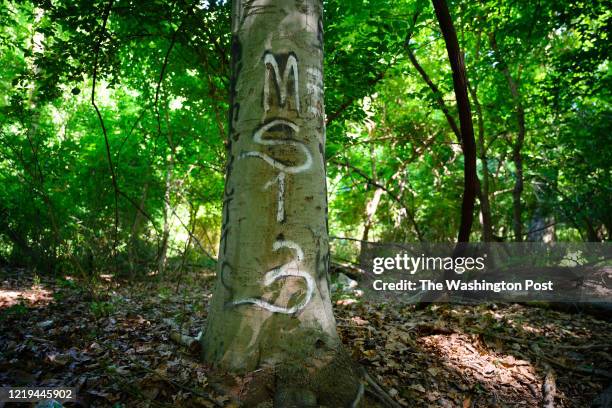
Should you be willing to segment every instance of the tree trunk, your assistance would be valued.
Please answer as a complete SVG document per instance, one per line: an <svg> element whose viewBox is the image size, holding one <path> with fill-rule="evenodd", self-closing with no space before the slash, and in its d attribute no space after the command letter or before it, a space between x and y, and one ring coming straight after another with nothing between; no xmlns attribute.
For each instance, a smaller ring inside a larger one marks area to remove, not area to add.
<svg viewBox="0 0 612 408"><path fill-rule="evenodd" d="M31 47L32 56L29 62L33 77L33 85L30 89L27 106L31 113L29 126L26 135L32 156L33 163L29 167L24 160L24 170L31 175L33 186L38 186L37 190L32 188L32 195L39 195L45 205L51 226L51 244L48 252L46 248L47 244L44 240L45 234L42 227L42 220L40 216L36 217L38 237L35 241L39 247L37 251L41 256L33 262L49 272L56 268L58 249L61 244L61 235L55 213L54 205L45 186L45 177L39 156L39 150L42 142L38 141L41 111L40 103L41 91L38 81L44 74L44 67L39 66L36 62L36 54L44 54L45 35L34 28L31 40L32 48ZM44 10L36 9L35 14L35 23L38 27L42 20L44 15Z"/></svg>
<svg viewBox="0 0 612 408"><path fill-rule="evenodd" d="M600 242L601 240L598 235L597 232L589 218L585 216L584 218L586 227L587 237L587 241L590 242Z"/></svg>
<svg viewBox="0 0 612 408"><path fill-rule="evenodd" d="M523 176L522 149L526 133L524 108L522 102L517 83L512 76L496 42L495 33L490 33L489 38L491 46L496 55L502 71L507 81L509 89L515 104L518 132L517 137L513 145L512 155L516 170L516 179L512 194L513 198L513 230L516 242L523 242L522 221L522 211L521 198L524 183Z"/></svg>
<svg viewBox="0 0 612 408"><path fill-rule="evenodd" d="M464 157L464 163L468 163L472 160L465 155L470 153L465 150L460 129L443 99L441 91L433 81L418 61L414 53L409 46L409 36L406 42L406 48L409 59L414 67L431 90L435 101L439 108L443 113L451 129L455 135L459 143L461 143ZM465 242L465 232L468 231L468 240L473 218L474 198L470 198L470 194L464 194L462 204L462 209L460 223L459 242ZM470 183L471 174L464 171L464 186ZM476 192L480 192L480 184L477 178L475 179L476 187ZM415 14L413 25L415 24L419 14ZM467 216L469 207L472 206L471 215ZM474 174L476 174L475 161L474 157ZM473 138L473 128L472 130L472 140ZM473 202L470 205L469 201ZM460 119L460 121L466 118Z"/></svg>
<svg viewBox="0 0 612 408"><path fill-rule="evenodd" d="M232 12L232 73L230 89L230 119L222 230L216 286L210 306L207 325L203 340L204 359L221 369L242 373L256 371L259 378L269 375L270 379L253 390L261 394L273 390L261 400L274 399L274 406L349 406L362 396L363 389L358 379L357 370L341 348L332 311L328 285L329 250L328 245L326 185L324 156L325 136L322 63L323 53L322 0L275 0L257 1L235 0ZM256 401L242 399L243 405L256 406Z"/></svg>
<svg viewBox="0 0 612 408"><path fill-rule="evenodd" d="M359 262L363 266L367 256L367 242L369 238L369 233L371 229L374 217L379 205L381 197L384 191L381 187L377 187L372 198L368 200L367 199L364 217L364 227L360 244L360 251ZM375 153L371 143L369 149L371 163L372 177L373 180L378 183L378 180L376 166ZM373 136L374 125L372 121L372 125L367 127L369 128L368 135L371 140Z"/></svg>
<svg viewBox="0 0 612 408"><path fill-rule="evenodd" d="M369 239L369 233L371 229L374 216L378 208L380 201L382 195L384 191L382 188L377 188L374 193L373 197L367 201L365 214L364 217L364 227L361 239L360 246L360 264L363 265L365 264L367 256L367 243Z"/></svg>
<svg viewBox="0 0 612 408"><path fill-rule="evenodd" d="M463 56L460 50L456 32L445 0L432 0L435 11L445 42L450 64L453 74L453 84L459 116L461 138L464 157L464 192L461 210L461 221L458 236L458 242L468 242L473 221L473 214L478 181L476 169L476 151L470 105L468 96L466 71Z"/></svg>
<svg viewBox="0 0 612 408"><path fill-rule="evenodd" d="M136 209L133 222L130 231L129 244L127 248L128 260L130 267L130 272L133 278L135 276L137 259L139 238L143 216L141 212L145 208L148 190L148 182L145 182L139 204Z"/></svg>
<svg viewBox="0 0 612 408"><path fill-rule="evenodd" d="M174 211L171 204L172 195L174 188L174 173L176 152L176 148L173 139L173 133L168 112L169 108L166 102L165 111L165 115L167 130L166 132L167 140L170 150L166 170L165 187L163 201L164 199L163 214L163 226L162 239L158 259L158 276L160 277L165 273L171 226L170 220Z"/></svg>
<svg viewBox="0 0 612 408"><path fill-rule="evenodd" d="M479 184L478 192L482 219L481 222L482 226L483 240L486 242L493 242L493 233L491 209L489 195L489 177L488 162L486 154L485 135L484 121L482 107L479 103L476 86L472 87L468 86L475 108L477 116L478 134L478 139L477 139L479 159L482 167L482 180Z"/></svg>
<svg viewBox="0 0 612 408"><path fill-rule="evenodd" d="M162 237L158 253L158 276L160 277L164 274L166 265L167 256L170 233L170 219L172 210L171 203L171 195L174 165L172 158L167 164L166 171L165 184L163 200L164 200L163 207L163 226Z"/></svg>

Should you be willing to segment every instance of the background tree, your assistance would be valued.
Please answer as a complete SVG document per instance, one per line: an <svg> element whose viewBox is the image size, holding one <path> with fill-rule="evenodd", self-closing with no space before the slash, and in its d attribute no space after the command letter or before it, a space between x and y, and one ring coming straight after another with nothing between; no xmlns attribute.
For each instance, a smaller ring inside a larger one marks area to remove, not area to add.
<svg viewBox="0 0 612 408"><path fill-rule="evenodd" d="M449 61L453 74L453 84L460 124L460 141L462 146L464 159L464 189L461 207L461 219L457 242L469 242L473 218L474 205L478 181L476 173L476 150L469 98L467 88L468 84L463 54L460 49L456 33L448 7L445 0L432 0L440 28L444 37Z"/></svg>
<svg viewBox="0 0 612 408"><path fill-rule="evenodd" d="M138 277L163 269L170 276L182 265L213 266L221 233L225 147L230 76L230 11L227 3L95 1L55 2L22 0L0 2L0 109L0 256L2 262L95 277L105 272ZM520 197L522 240L541 229L556 240L610 240L610 119L609 68L606 33L611 17L603 2L566 2L518 4L510 1L448 2L460 47L464 52L478 145L477 173L482 191L476 210L482 214L482 231L474 229L472 239L517 240L513 194L519 176L513 153L518 133L517 109L504 72L506 68L520 89L526 137L521 148L524 187ZM340 3L325 1L327 18L324 61L330 236L376 241L454 241L458 235L464 183L463 152L450 122L459 124L451 70L443 38L432 8L425 1L403 0ZM332 239L332 259L358 261L361 245L355 241ZM98 58L94 99L103 122L92 107L93 63ZM379 194L378 205L367 212L368 203ZM111 168L101 122L107 130ZM498 53L488 39L494 31ZM436 91L423 78L425 72Z"/></svg>

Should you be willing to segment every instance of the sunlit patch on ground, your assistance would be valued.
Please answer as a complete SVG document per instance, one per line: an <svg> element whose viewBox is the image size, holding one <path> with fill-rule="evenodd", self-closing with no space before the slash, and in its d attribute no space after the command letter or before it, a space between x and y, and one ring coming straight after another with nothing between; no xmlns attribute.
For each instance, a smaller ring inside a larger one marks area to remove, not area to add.
<svg viewBox="0 0 612 408"><path fill-rule="evenodd" d="M40 286L33 286L32 288L26 289L4 289L0 288L0 309L7 308L24 302L27 306L44 306L51 302L53 298L52 299L53 292Z"/></svg>
<svg viewBox="0 0 612 408"><path fill-rule="evenodd" d="M543 331L538 328L534 327L527 324L524 324L520 327L522 327L523 331L530 333L539 334L543 333L541 332Z"/></svg>
<svg viewBox="0 0 612 408"><path fill-rule="evenodd" d="M372 304L366 302L352 305L336 304L335 310L340 335L352 354L389 392L404 407L541 407L541 386L546 373L552 370L556 377L555 407L588 407L605 387L610 370L610 351L612 347L612 324L583 314L567 314L541 308L512 304L463 306L443 304L417 310L412 306ZM598 369L595 375L590 374L590 369Z"/></svg>
<svg viewBox="0 0 612 408"><path fill-rule="evenodd" d="M424 349L437 355L446 367L462 373L471 388L477 384L491 396L490 400L515 401L518 406L537 406L541 398L541 391L542 379L538 377L535 369L529 361L519 359L510 354L501 354L488 349L476 337L463 334L454 333L449 335L433 335L420 338L418 342Z"/></svg>

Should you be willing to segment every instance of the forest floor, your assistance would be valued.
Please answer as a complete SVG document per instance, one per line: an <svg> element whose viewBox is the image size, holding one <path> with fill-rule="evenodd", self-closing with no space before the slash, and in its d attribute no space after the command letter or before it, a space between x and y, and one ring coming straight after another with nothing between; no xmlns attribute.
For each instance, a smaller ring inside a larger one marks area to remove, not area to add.
<svg viewBox="0 0 612 408"><path fill-rule="evenodd" d="M185 334L196 336L204 324L214 274L205 271L186 273L177 286L176 279L135 283L116 282L104 275L95 300L73 280L39 278L29 271L0 269L0 386L76 386L79 403L65 406L106 407L201 407L232 406L227 397L216 393L209 383L209 368L198 361L196 352L170 340L169 322L175 322ZM581 314L567 314L541 308L507 304L470 306L436 305L417 311L414 306L378 305L344 299L336 301L335 311L341 338L354 357L401 406L412 407L535 407L541 404L543 382L546 376L556 385L555 407L588 407L609 386L612 369L612 324Z"/></svg>

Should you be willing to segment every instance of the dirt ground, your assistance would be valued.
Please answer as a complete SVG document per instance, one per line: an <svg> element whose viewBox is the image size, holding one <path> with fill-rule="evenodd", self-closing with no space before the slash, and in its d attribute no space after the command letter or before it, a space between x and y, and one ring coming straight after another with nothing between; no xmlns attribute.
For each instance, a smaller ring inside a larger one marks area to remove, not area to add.
<svg viewBox="0 0 612 408"><path fill-rule="evenodd" d="M234 406L227 396L216 393L210 385L210 368L199 362L197 352L175 342L169 336L172 321L186 334L196 336L204 324L213 278L211 271L195 271L185 274L177 284L177 278L158 279L153 277L146 282L121 284L103 275L94 298L78 282L67 278L43 279L27 270L0 270L0 386L68 386L77 388L78 401L64 406L107 407L203 407ZM544 379L555 388L555 407L589 407L608 386L612 377L612 324L583 314L566 314L542 308L511 304L492 304L472 306L434 305L418 311L411 305L376 305L345 297L334 301L338 331L349 352L400 405L410 407L540 407Z"/></svg>

